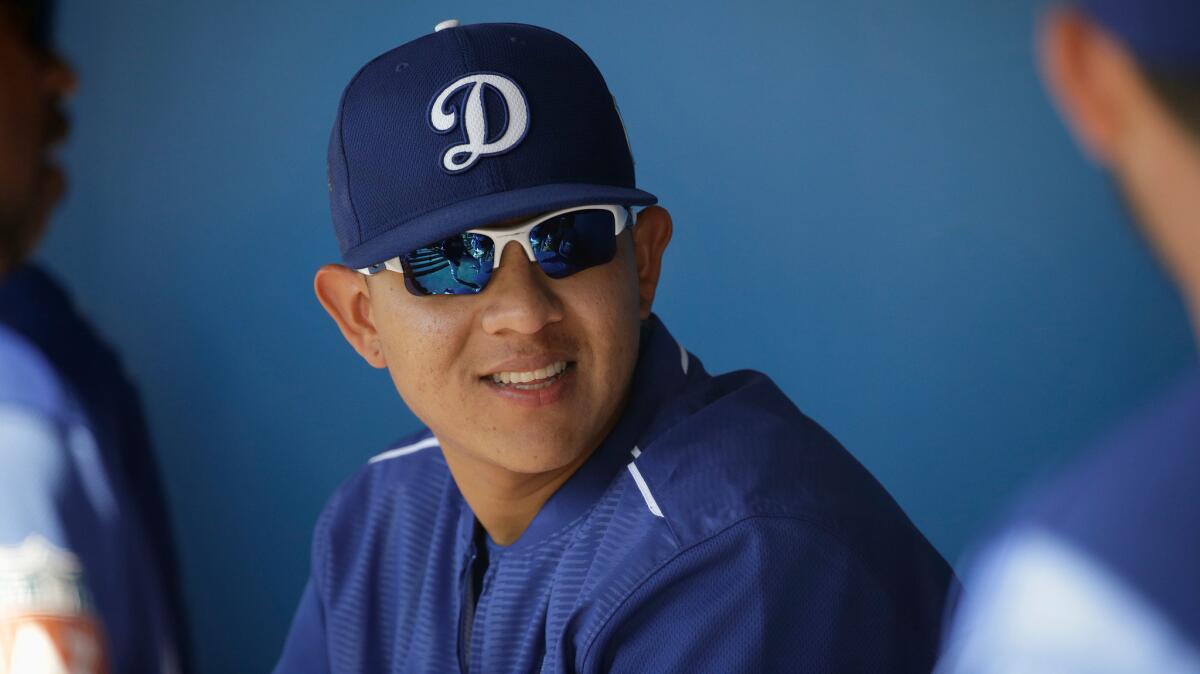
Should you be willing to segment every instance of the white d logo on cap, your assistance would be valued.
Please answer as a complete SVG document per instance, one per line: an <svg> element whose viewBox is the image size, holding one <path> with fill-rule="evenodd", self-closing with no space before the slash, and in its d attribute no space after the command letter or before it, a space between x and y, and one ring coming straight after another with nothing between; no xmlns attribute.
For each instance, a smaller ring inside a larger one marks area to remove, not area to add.
<svg viewBox="0 0 1200 674"><path fill-rule="evenodd" d="M472 86L463 113L463 125L465 129L467 142L448 148L442 156L442 166L447 172L456 173L469 169L482 157L504 153L514 147L524 138L529 125L528 107L524 94L517 84L507 77L496 73L474 73L460 78L443 89L433 102L430 114L430 121L433 128L440 133L446 133L454 129L458 123L458 110L452 107L447 113L446 106L449 98L468 85ZM487 120L484 107L483 89L485 85L490 86L500 94L506 107L507 127L501 137L493 142L486 142L488 137Z"/></svg>

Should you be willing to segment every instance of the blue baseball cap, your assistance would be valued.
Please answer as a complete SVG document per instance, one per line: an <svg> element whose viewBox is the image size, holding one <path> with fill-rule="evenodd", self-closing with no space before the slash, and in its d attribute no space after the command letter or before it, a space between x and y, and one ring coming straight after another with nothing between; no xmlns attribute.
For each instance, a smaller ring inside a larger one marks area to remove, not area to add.
<svg viewBox="0 0 1200 674"><path fill-rule="evenodd" d="M523 24L459 24L453 20L440 23L434 32L390 50L364 65L345 88L329 143L328 170L332 217L344 264L357 269L372 265L460 232L518 216L586 204L652 205L658 198L635 187L634 163L616 103L598 69L578 45L551 30Z"/></svg>
<svg viewBox="0 0 1200 674"><path fill-rule="evenodd" d="M1175 72L1200 73L1200 0L1081 0L1080 6L1099 23L1121 39L1130 49L1142 65L1154 71L1168 73Z"/></svg>

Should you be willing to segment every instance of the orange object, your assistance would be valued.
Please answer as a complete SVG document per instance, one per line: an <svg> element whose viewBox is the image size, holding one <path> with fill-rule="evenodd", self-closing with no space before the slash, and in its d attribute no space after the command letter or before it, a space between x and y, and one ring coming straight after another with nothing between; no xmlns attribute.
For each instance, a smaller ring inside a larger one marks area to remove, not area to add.
<svg viewBox="0 0 1200 674"><path fill-rule="evenodd" d="M99 624L88 616L33 615L0 617L0 674L107 674L102 635Z"/></svg>

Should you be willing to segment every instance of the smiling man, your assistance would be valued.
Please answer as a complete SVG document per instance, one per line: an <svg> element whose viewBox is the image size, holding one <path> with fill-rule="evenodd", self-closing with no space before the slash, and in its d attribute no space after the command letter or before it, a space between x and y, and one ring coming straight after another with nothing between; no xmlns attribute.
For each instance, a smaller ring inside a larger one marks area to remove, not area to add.
<svg viewBox="0 0 1200 674"><path fill-rule="evenodd" d="M514 23L461 26L450 20L428 35L378 56L359 71L343 93L329 148L329 181L333 218L345 265L326 265L315 275L316 294L351 346L373 367L388 369L402 399L428 427L375 457L335 493L315 527L311 575L276 672L928 671L933 661L942 602L952 578L948 567L876 481L827 433L797 410L765 375L748 371L712 377L651 312L673 221L654 196L635 187L633 163L616 105L599 71L577 45L549 30Z"/></svg>

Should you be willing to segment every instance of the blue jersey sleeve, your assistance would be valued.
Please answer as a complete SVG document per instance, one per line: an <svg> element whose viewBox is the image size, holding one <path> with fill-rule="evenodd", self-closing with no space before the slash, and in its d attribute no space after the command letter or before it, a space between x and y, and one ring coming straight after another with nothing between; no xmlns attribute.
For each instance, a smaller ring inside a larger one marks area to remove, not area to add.
<svg viewBox="0 0 1200 674"><path fill-rule="evenodd" d="M887 590L847 547L819 528L801 520L779 517L756 517L742 521L677 555L652 575L615 611L583 655L583 672L727 671L732 672L928 672L933 661L906 642L903 618Z"/></svg>
<svg viewBox="0 0 1200 674"><path fill-rule="evenodd" d="M307 584L295 615L280 659L274 670L274 674L300 673L309 674L324 674L329 672L328 657L325 645L326 638L321 600L311 579Z"/></svg>
<svg viewBox="0 0 1200 674"><path fill-rule="evenodd" d="M326 625L321 583L327 564L327 551L329 547L329 529L340 502L344 484L333 495L321 513L315 526L310 554L310 575L296 611L279 660L272 674L326 674L332 670L327 642Z"/></svg>
<svg viewBox="0 0 1200 674"><path fill-rule="evenodd" d="M86 501L81 500L64 430L50 420L17 407L0 406L0 493L0 546L17 546L30 536L40 536L59 548L72 549L68 526L74 518L92 519Z"/></svg>
<svg viewBox="0 0 1200 674"><path fill-rule="evenodd" d="M0 405L0 642L16 633L32 635L11 647L12 662L39 662L56 671L102 672L111 652L103 635L114 626L100 623L87 582L98 570L90 564L98 540L99 518L79 476L76 446L83 437L72 437L67 429L47 418L20 407ZM54 667L55 660L61 661L61 670ZM1 660L0 671L9 671Z"/></svg>

